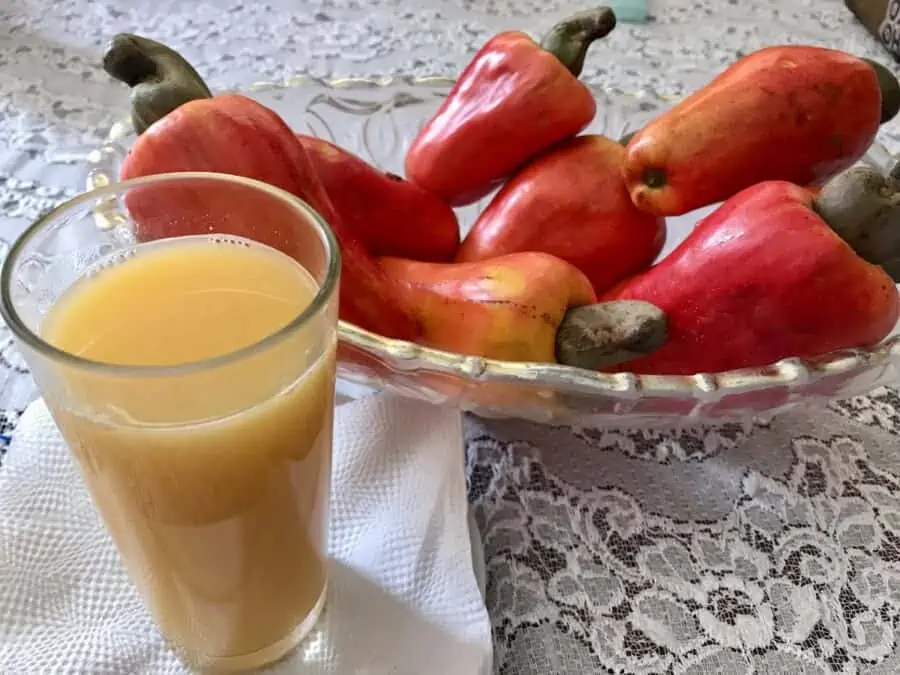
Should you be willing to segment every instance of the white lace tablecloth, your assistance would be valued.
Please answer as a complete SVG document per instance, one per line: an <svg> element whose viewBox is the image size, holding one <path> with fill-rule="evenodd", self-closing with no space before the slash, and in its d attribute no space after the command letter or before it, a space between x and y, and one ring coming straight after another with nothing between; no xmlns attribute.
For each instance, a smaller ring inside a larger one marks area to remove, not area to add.
<svg viewBox="0 0 900 675"><path fill-rule="evenodd" d="M470 494L483 533L488 571L488 606L494 622L497 674L673 673L712 674L900 673L900 395L883 389L873 396L837 403L824 410L787 415L774 421L670 432L611 431L587 433L508 422L469 421ZM564 0L127 0L17 0L0 6L0 140L0 237L14 236L26 223L85 185L84 154L126 110L126 88L110 81L98 65L103 44L116 31L141 32L179 47L216 88L236 87L305 70L318 75L454 74L485 39L498 30L519 26L537 35L561 16L591 4ZM617 89L679 93L697 86L741 53L781 41L824 44L890 62L888 57L838 0L650 0L650 23L622 26L592 50L585 78ZM34 391L26 372L4 334L0 338L0 445Z"/></svg>

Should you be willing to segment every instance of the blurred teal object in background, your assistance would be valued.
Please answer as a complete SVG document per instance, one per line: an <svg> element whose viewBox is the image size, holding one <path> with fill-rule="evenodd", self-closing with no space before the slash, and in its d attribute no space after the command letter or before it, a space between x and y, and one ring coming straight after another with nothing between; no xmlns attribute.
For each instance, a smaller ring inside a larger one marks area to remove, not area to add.
<svg viewBox="0 0 900 675"><path fill-rule="evenodd" d="M622 22L641 23L646 22L648 13L647 8L647 0L613 0L609 3L616 15L617 20Z"/></svg>

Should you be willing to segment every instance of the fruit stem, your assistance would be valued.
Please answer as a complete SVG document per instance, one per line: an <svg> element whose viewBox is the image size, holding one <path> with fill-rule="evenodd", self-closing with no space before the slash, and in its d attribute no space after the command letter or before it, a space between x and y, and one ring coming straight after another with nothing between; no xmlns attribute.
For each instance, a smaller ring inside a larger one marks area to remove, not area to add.
<svg viewBox="0 0 900 675"><path fill-rule="evenodd" d="M900 181L867 167L854 167L843 172L827 182L813 200L813 209L861 258L873 264L881 265L895 281L900 281Z"/></svg>
<svg viewBox="0 0 900 675"><path fill-rule="evenodd" d="M887 68L881 64L870 59L862 59L872 67L876 74L881 92L881 123L883 124L894 118L900 110L900 83L895 75Z"/></svg>
<svg viewBox="0 0 900 675"><path fill-rule="evenodd" d="M558 363L593 370L598 370L614 366L653 352L665 343L668 333L667 319L663 311L650 303L634 300L617 300L573 308L567 311L557 332L556 343L556 356Z"/></svg>
<svg viewBox="0 0 900 675"><path fill-rule="evenodd" d="M593 42L608 35L616 26L615 12L609 7L604 6L577 13L553 26L541 42L541 47L547 51L553 53L568 70L576 77L580 76L583 69L585 57L588 49Z"/></svg>
<svg viewBox="0 0 900 675"><path fill-rule="evenodd" d="M136 133L141 134L151 125L181 105L192 100L212 97L210 90L194 68L180 54L163 44L147 38L127 33L121 33L114 36L103 55L103 68L112 77L128 85L131 89L131 116Z"/></svg>

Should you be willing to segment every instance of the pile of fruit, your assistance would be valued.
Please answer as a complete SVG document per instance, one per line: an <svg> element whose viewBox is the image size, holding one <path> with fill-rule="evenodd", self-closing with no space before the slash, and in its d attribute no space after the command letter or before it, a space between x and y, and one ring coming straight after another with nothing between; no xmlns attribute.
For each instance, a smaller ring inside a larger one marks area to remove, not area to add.
<svg viewBox="0 0 900 675"><path fill-rule="evenodd" d="M209 171L239 175L272 184L305 199L332 227L342 249L341 318L375 333L453 352L511 361L556 362L591 369L659 374L689 374L762 366L790 356L808 357L878 343L895 327L900 307L895 280L900 273L900 180L853 165L866 153L880 126L900 109L900 85L885 67L839 51L811 46L773 46L743 57L708 84L625 140L582 133L597 113L595 98L578 79L589 45L615 28L615 15L601 7L561 21L539 45L521 32L505 32L489 40L460 75L450 94L407 149L404 178L384 172L323 139L294 133L276 113L248 97L231 94L213 96L196 71L176 52L157 42L130 34L116 35L103 59L106 71L132 88L132 119L139 136L122 165L121 179L175 171ZM248 237L292 253L275 221L237 201L228 207ZM654 264L665 240L665 218L720 203L669 256ZM149 210L129 205L139 239L197 233L192 222L163 223ZM462 242L454 210L501 187ZM189 191L179 196L201 208Z"/></svg>

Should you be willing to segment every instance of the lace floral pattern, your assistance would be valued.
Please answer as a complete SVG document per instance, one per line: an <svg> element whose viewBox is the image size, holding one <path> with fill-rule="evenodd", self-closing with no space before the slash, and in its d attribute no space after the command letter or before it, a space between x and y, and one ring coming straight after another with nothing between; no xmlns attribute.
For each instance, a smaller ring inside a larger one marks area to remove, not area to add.
<svg viewBox="0 0 900 675"><path fill-rule="evenodd" d="M832 422L839 434L799 434L789 422L775 421L747 439L739 452L734 446L705 461L708 476L717 474L721 515L711 519L673 517L656 509L665 503L652 493L682 486L686 490L702 489L685 464L672 466L655 485L632 476L632 483L584 488L548 470L544 455L567 448L538 447L529 442L499 442L487 434L473 436L469 444L470 494L483 533L488 573L488 603L492 610L497 660L512 672L557 672L574 659L589 668L580 672L663 673L858 672L870 664L886 664L895 657L895 629L900 619L900 473L895 465L883 465L892 441L861 426L850 430L835 417ZM742 458L774 440L787 465L782 473L767 465L748 469ZM521 644L535 641L560 647L544 655L519 649ZM618 461L635 460L620 450ZM882 396L897 397L893 389Z"/></svg>
<svg viewBox="0 0 900 675"><path fill-rule="evenodd" d="M0 467L2 467L2 460L10 440L11 435L21 415L21 411L0 411Z"/></svg>
<svg viewBox="0 0 900 675"><path fill-rule="evenodd" d="M600 451L622 452L632 457L663 462L701 460L744 442L755 430L766 424L761 418L704 426L700 431L697 427L679 430L667 429L580 429L574 431L574 436Z"/></svg>
<svg viewBox="0 0 900 675"><path fill-rule="evenodd" d="M495 672L505 675L612 673L670 674L831 673L900 673L900 468L896 450L900 427L900 392L885 388L869 396L838 402L821 411L717 427L671 431L541 429L536 426L468 419L469 492L483 533L496 649ZM108 79L98 64L101 46L115 31L132 30L179 45L216 89L246 86L257 79L276 80L305 69L318 77L453 74L492 32L515 27L539 35L558 17L585 6L568 0L428 0L418 3L383 0L240 1L121 0L115 3L34 0L0 7L0 134L9 149L0 152L0 239L15 236L26 223L83 188L86 156L126 107L128 92ZM584 79L620 91L650 90L676 96L707 81L713 72L742 53L768 44L804 42L838 47L888 63L888 56L852 18L841 0L676 0L651 3L651 22L624 26L591 50ZM5 439L35 391L4 329L0 328L0 410L0 466ZM896 124L880 135L890 151L900 150Z"/></svg>

